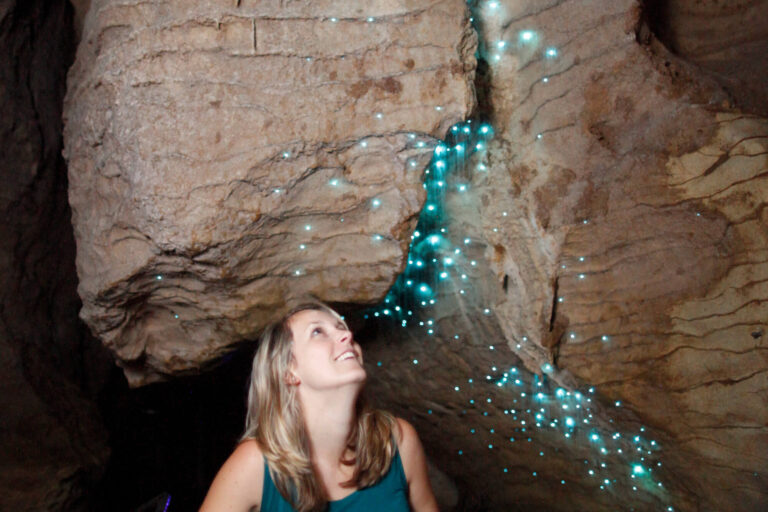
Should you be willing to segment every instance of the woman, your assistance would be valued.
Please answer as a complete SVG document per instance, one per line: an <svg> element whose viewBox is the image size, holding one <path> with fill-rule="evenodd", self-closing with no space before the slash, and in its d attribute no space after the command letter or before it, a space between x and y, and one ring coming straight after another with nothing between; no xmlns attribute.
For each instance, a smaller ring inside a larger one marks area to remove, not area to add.
<svg viewBox="0 0 768 512"><path fill-rule="evenodd" d="M218 473L201 508L201 512L234 511L358 511L437 511L437 506L427 475L425 456L415 430L405 421L369 407L360 396L366 378L361 349L342 318L332 309L322 303L308 303L294 309L265 330L253 363L245 432L240 443Z"/></svg>

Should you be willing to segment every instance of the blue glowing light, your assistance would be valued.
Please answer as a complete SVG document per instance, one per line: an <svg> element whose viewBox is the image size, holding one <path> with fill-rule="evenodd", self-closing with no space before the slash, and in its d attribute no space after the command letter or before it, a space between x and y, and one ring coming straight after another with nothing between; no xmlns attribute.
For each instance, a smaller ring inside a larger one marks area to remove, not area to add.
<svg viewBox="0 0 768 512"><path fill-rule="evenodd" d="M526 43L530 42L534 40L536 35L534 31L530 30L524 30L519 33L519 41L525 43Z"/></svg>

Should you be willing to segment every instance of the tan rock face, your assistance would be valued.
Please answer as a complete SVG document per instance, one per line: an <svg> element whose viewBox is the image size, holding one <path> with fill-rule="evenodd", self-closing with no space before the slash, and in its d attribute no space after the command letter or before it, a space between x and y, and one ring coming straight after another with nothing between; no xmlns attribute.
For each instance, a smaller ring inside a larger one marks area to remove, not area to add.
<svg viewBox="0 0 768 512"><path fill-rule="evenodd" d="M254 336L265 320L291 296L311 293L330 302L370 303L380 300L403 267L411 232L424 199L420 178L434 139L473 109L474 40L464 2L356 5L330 2L270 2L177 2L159 4L94 1L86 17L82 43L70 75L65 110L65 154L69 162L71 204L78 248L77 267L84 306L81 315L96 335L114 350L132 385L200 367L240 340Z"/></svg>
<svg viewBox="0 0 768 512"><path fill-rule="evenodd" d="M560 382L594 385L605 398L622 402L638 420L668 438L663 457L671 490L667 499L679 510L727 510L736 502L744 510L761 510L766 505L766 463L760 447L768 446L766 387L765 290L766 251L765 202L768 195L768 121L735 112L717 112L726 96L704 74L669 55L657 41L645 47L636 34L648 34L636 2L629 2L555 3L543 10L537 2L502 2L503 12L487 25L484 44L490 48L498 39L514 43L491 68L491 97L497 135L486 177L475 184L483 198L481 213L489 246L487 253L500 284L508 283L506 294L496 307L497 317L511 347L525 336L531 341L516 351L531 371L539 372L542 364L554 362ZM744 3L739 16L747 16L753 3Z"/></svg>

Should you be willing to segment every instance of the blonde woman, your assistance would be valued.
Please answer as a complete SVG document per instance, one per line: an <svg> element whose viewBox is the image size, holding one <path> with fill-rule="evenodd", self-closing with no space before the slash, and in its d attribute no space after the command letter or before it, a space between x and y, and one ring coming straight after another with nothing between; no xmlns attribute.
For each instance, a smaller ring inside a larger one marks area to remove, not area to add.
<svg viewBox="0 0 768 512"><path fill-rule="evenodd" d="M236 511L330 511L363 511L367 512L436 511L437 506L427 475L425 456L416 432L410 424L383 411L371 409L360 395L366 378L361 349L344 321L335 311L321 303L308 303L296 308L265 330L253 362L245 432L240 443L218 473L201 508L201 512Z"/></svg>

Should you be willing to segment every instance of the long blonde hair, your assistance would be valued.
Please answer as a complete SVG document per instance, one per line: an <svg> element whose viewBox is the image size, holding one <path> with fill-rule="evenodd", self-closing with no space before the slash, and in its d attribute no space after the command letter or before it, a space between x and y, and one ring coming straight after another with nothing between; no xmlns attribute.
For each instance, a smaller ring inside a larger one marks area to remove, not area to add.
<svg viewBox="0 0 768 512"><path fill-rule="evenodd" d="M328 497L314 471L310 457L309 440L295 386L286 384L286 376L292 360L292 333L289 326L290 317L301 311L314 310L326 312L344 322L337 312L321 302L308 302L292 309L279 320L267 327L261 335L259 347L254 358L248 396L248 405L245 429L242 439L255 439L268 462L270 474L279 492L299 512L319 511L326 508ZM345 464L354 465L353 476L342 486L360 488L372 486L385 475L391 464L395 449L393 435L395 420L391 414L371 408L365 401L361 392L356 403L356 419L348 440L348 448L355 454L352 459L340 461Z"/></svg>

